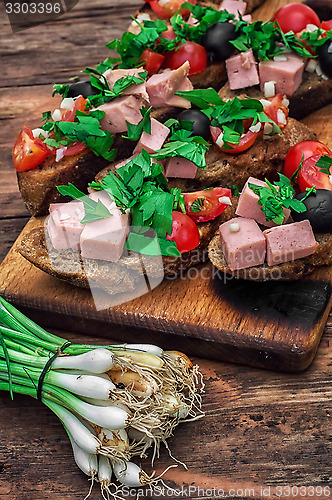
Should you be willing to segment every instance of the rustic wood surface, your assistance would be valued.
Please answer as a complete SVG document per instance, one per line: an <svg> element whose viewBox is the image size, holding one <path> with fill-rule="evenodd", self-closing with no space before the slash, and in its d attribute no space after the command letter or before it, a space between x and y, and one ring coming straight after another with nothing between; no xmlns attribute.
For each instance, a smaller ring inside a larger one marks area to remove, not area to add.
<svg viewBox="0 0 332 500"><path fill-rule="evenodd" d="M289 498L328 498L331 476L331 355L332 323L330 318L314 361L309 370L297 375L286 375L224 363L198 360L207 385L204 400L205 420L182 425L170 443L174 455L187 463L189 470L171 469L165 476L166 483L175 488L183 489L182 496L194 499L207 497L215 499L229 497L242 499ZM1 24L0 50L1 60L0 117L1 121L0 136L0 260L2 260L28 220L28 216L19 195L10 161L10 150L15 136L25 121L35 127L39 122L40 113L48 104L52 84L56 81L64 81L87 64L92 65L108 54L103 44L123 31L131 14L139 4L138 0L112 1L111 5L102 0L91 2L80 0L79 4L62 18L39 27L13 34L6 19L3 3L0 4ZM83 498L88 489L87 481L74 464L66 435L56 418L42 405L26 397L17 396L12 402L8 394L0 393L0 500L78 500ZM158 474L172 462L164 450L157 465ZM317 120L323 124L331 117L331 111L317 115ZM96 500L102 498L96 486L90 498ZM67 333L62 334L77 342L80 337ZM167 498L179 498L178 494L169 494ZM266 15L272 12L264 5Z"/></svg>

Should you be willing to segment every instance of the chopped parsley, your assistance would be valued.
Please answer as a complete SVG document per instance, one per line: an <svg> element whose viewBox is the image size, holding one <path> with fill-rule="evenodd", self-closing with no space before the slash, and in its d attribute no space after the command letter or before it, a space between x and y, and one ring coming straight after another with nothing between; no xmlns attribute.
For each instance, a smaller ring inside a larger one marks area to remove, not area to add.
<svg viewBox="0 0 332 500"><path fill-rule="evenodd" d="M152 163L150 156L144 149L141 154L131 160L125 165L116 170L116 174L111 172L99 183L93 182L88 185L95 190L106 190L119 208L123 210L129 209L131 214L131 225L135 227L153 229L159 240L160 250L163 255L168 255L173 256L180 255L174 242L166 241L166 235L172 233L172 213L175 197L168 188L167 181L163 174L161 165ZM137 249L142 243L142 234L140 229L137 237L132 235L128 240L129 250L138 251Z"/></svg>
<svg viewBox="0 0 332 500"><path fill-rule="evenodd" d="M140 112L142 116L142 120L136 125L126 122L127 126L127 136L122 136L123 138L128 139L132 141L138 141L141 136L142 132L144 131L149 134L151 134L151 121L150 114L152 108L150 107L149 109L141 108Z"/></svg>
<svg viewBox="0 0 332 500"><path fill-rule="evenodd" d="M321 172L330 176L331 175L331 171L330 171L332 164L332 159L330 156L326 155L322 155L318 160L316 163L316 165L320 170Z"/></svg>
<svg viewBox="0 0 332 500"><path fill-rule="evenodd" d="M174 132L167 143L163 145L163 147L155 153L150 156L157 160L161 160L172 157L181 157L187 159L195 164L199 168L206 168L205 154L209 147L209 143L199 136L193 136L191 131L183 129L179 129Z"/></svg>
<svg viewBox="0 0 332 500"><path fill-rule="evenodd" d="M87 145L97 156L101 156L110 161L113 161L116 155L116 150L112 148L114 138L109 131L103 131L100 127L100 120L104 117L105 113L99 110L93 110L88 114L80 111L76 111L75 122L55 121L49 120L49 114L44 114L46 121L41 128L49 133L52 133L55 137L44 139L44 143L57 148L71 145L74 142L81 142Z"/></svg>
<svg viewBox="0 0 332 500"><path fill-rule="evenodd" d="M211 89L202 89L200 90L177 92L178 95L186 99L202 109L202 112L206 114L211 120L211 125L222 129L223 133L223 138L224 144L223 149L232 149L227 143L235 145L239 143L242 134L245 132L244 127L243 120L248 119L252 119L252 126L259 122L263 123L267 122L273 124L275 133L281 133L280 129L271 118L265 114L262 103L259 100L250 98L240 99L236 97L234 99L224 102L215 90Z"/></svg>
<svg viewBox="0 0 332 500"><path fill-rule="evenodd" d="M249 188L253 190L259 197L259 201L258 202L265 216L267 221L272 221L281 226L285 217L283 210L285 208L293 210L299 213L304 213L307 209L303 201L308 197L310 193L315 192L315 188L306 189L307 193L301 201L294 198L295 192L290 180L284 175L279 173L279 181L273 183L273 184L266 179L267 187L263 186L259 186L249 182Z"/></svg>
<svg viewBox="0 0 332 500"><path fill-rule="evenodd" d="M191 205L191 207L190 207L192 212L197 213L195 212L200 212L204 206L205 198L199 198L199 197L195 199Z"/></svg>
<svg viewBox="0 0 332 500"><path fill-rule="evenodd" d="M99 200L97 202L91 199L86 195L75 187L73 184L70 183L66 186L57 186L58 191L64 196L69 196L74 199L78 199L82 201L84 205L85 213L85 217L81 221L82 224L106 218L112 216L112 215L104 204Z"/></svg>

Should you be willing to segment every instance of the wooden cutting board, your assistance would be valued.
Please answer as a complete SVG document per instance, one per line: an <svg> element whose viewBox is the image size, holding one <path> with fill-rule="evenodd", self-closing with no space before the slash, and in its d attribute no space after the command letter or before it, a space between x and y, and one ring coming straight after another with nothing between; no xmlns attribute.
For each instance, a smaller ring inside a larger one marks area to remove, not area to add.
<svg viewBox="0 0 332 500"><path fill-rule="evenodd" d="M22 237L41 222L31 219L10 251L0 268L0 293L42 325L102 336L126 342L146 342L184 351L189 354L283 371L299 371L304 369L313 361L331 306L330 294L332 275L332 268L319 269L310 280L290 283L275 282L261 283L227 280L215 274L210 264L201 265L192 273L174 281L164 280L157 288L141 297L113 307L97 311L90 291L72 286L48 275L34 267L18 253L17 248Z"/></svg>
<svg viewBox="0 0 332 500"><path fill-rule="evenodd" d="M97 311L91 293L87 290L76 288L49 276L34 267L16 251L21 237L36 225L36 221L31 220L28 224L0 267L0 293L45 327L54 327L131 342L152 342L164 347L181 349L193 355L282 371L301 371L308 367L314 358L332 303L331 296L332 268L322 268L308 279L293 283L274 283L263 284L232 280L225 282L213 272L212 266L206 264L199 268L196 276L186 276L175 281L165 281L150 293L131 301L108 309ZM303 120L316 132L321 141L332 147L331 105ZM266 20L275 9L287 1L281 0L274 2L266 2L257 12L255 16Z"/></svg>

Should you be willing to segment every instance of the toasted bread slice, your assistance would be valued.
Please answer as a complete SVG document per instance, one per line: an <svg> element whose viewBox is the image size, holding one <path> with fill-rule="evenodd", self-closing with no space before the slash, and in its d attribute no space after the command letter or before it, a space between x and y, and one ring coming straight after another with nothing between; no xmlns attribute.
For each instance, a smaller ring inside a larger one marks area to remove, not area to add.
<svg viewBox="0 0 332 500"><path fill-rule="evenodd" d="M173 178L169 180L169 187L178 187L185 191L192 191L214 186L229 186L233 185L237 186L241 189L249 176L257 177L263 179L267 177L271 180L277 176L277 173L281 171L286 154L292 146L301 141L315 139L315 134L305 125L293 119L289 119L287 125L281 135L277 135L271 140L265 140L260 136L248 151L235 155L223 152L215 146L210 147L206 155L207 169L198 169L195 179L187 179ZM96 176L96 181L99 182L106 176L109 171L115 171L115 167L118 162L113 162Z"/></svg>
<svg viewBox="0 0 332 500"><path fill-rule="evenodd" d="M284 281L294 281L312 273L318 267L324 266L332 264L332 234L315 234L316 240L320 243L314 254L307 257L283 263L273 266L269 266L265 264L235 271L231 271L229 268L222 250L219 233L211 241L208 248L208 255L210 260L215 267L222 272L233 276L238 279L242 279L261 282L277 280Z"/></svg>
<svg viewBox="0 0 332 500"><path fill-rule="evenodd" d="M83 262L78 251L70 250L58 251L52 248L49 241L47 243L44 229L45 217L39 217L38 226L25 236L20 244L19 251L24 257L41 270L57 278L83 288L89 288L92 278L94 283L98 283L108 293L115 294L133 291L141 280L142 274L142 260L139 254L133 254L121 258L117 263L91 259L85 259L83 269ZM230 205L222 214L212 221L198 224L198 228L200 235L200 245L190 252L183 253L180 257L163 257L163 277L175 278L189 268L207 260L207 249L210 241L220 224L235 216L235 209ZM150 258L147 263L144 259L145 272L150 277L160 277L160 265L154 265L154 259ZM51 249L51 256L47 250Z"/></svg>
<svg viewBox="0 0 332 500"><path fill-rule="evenodd" d="M56 187L71 182L81 191L86 192L88 183L94 180L96 174L109 164L109 161L95 155L90 149L87 148L77 155L65 157L56 163L54 155L48 157L42 164L35 168L27 171L17 172L18 183L21 194L27 208L32 215L37 216L48 214L49 205L52 203L69 201L69 197L63 197L58 191ZM122 138L120 134L115 137L114 146L117 150L117 162L130 156L136 144L133 142ZM153 110L151 116L162 122L170 118L177 116L179 112L179 108L161 108Z"/></svg>
<svg viewBox="0 0 332 500"><path fill-rule="evenodd" d="M325 79L315 73L310 73L304 70L302 83L294 94L288 97L290 102L289 107L289 112L291 117L298 119L304 118L313 112L320 109L326 105L332 102L332 78ZM224 99L232 99L236 96L245 96L258 99L264 98L263 93L258 86L249 87L235 91L230 90L228 82L219 90L219 95Z"/></svg>

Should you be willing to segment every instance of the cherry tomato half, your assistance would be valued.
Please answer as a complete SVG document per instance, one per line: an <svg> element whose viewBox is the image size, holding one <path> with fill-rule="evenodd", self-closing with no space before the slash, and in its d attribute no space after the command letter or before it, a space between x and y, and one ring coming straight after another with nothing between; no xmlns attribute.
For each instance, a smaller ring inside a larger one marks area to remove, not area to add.
<svg viewBox="0 0 332 500"><path fill-rule="evenodd" d="M173 211L172 214L173 220L172 231L171 236L167 235L167 239L175 242L178 250L181 253L187 252L192 250L198 246L200 242L200 237L198 229L194 221L187 215L181 212Z"/></svg>
<svg viewBox="0 0 332 500"><path fill-rule="evenodd" d="M154 52L150 49L145 49L142 54L140 58L140 62L144 62L143 68L147 71L149 75L155 74L160 68L164 62L165 56L161 54Z"/></svg>
<svg viewBox="0 0 332 500"><path fill-rule="evenodd" d="M290 179L295 172L298 168L303 157L303 162L308 158L314 155L320 154L321 155L330 155L332 154L328 147L322 143L318 141L313 141L309 140L300 142L292 147L288 152L285 158L283 171L284 175Z"/></svg>
<svg viewBox="0 0 332 500"><path fill-rule="evenodd" d="M215 127L211 126L210 130L212 138L215 143L224 153L237 154L242 152L250 148L253 144L258 136L259 132L253 132L249 130L241 137L238 144L232 144L226 143L233 149L224 149L217 144L217 141L222 131L219 127Z"/></svg>
<svg viewBox="0 0 332 500"><path fill-rule="evenodd" d="M12 153L13 162L14 166L17 171L24 171L32 169L36 167L42 163L50 153L49 149L43 143L41 139L33 137L32 129L30 127L24 126L22 130L16 139Z"/></svg>
<svg viewBox="0 0 332 500"><path fill-rule="evenodd" d="M320 20L316 13L308 6L304 4L298 3L290 3L280 8L273 16L272 21L277 21L283 33L287 33L292 30L294 33L298 33L305 29L308 24L312 24L320 27Z"/></svg>
<svg viewBox="0 0 332 500"><path fill-rule="evenodd" d="M175 50L168 52L166 55L163 67L168 68L172 70L176 69L183 65L188 60L190 64L189 76L198 73L199 73L205 69L207 65L207 53L204 47L194 42L190 42L183 43L180 47Z"/></svg>
<svg viewBox="0 0 332 500"><path fill-rule="evenodd" d="M289 111L288 107L283 104L284 98L283 94L280 93L269 99L267 99L271 102L269 106L264 107L264 111L267 116L269 116L282 130L287 124L287 120ZM278 118L278 113L279 109L281 111L285 117L285 123L280 122Z"/></svg>
<svg viewBox="0 0 332 500"><path fill-rule="evenodd" d="M317 161L323 154L317 154L308 158L304 161L301 169L298 176L298 181L299 187L302 193L306 188L310 188L314 186L318 189L332 190L332 186L328 175L320 171L319 167L316 166Z"/></svg>
<svg viewBox="0 0 332 500"><path fill-rule="evenodd" d="M331 20L325 21L322 22L320 27L322 27L320 28L326 31L332 30L332 18ZM322 35L325 36L325 35L326 34Z"/></svg>
<svg viewBox="0 0 332 500"><path fill-rule="evenodd" d="M225 197L231 198L231 190L226 188L219 187L183 194L186 207L186 212L188 216L196 222L206 222L214 219L226 209L228 205L222 202L222 198ZM192 206L195 200L199 200L196 203L199 208L198 212L195 207L193 212Z"/></svg>
<svg viewBox="0 0 332 500"><path fill-rule="evenodd" d="M85 109L87 103L87 99L86 99L81 95L75 100L74 105L74 107L70 110L65 110L62 112L62 116L61 121L72 122L74 121L75 117L76 111L86 112Z"/></svg>
<svg viewBox="0 0 332 500"><path fill-rule="evenodd" d="M152 9L157 15L159 17L165 19L170 19L180 8L183 3L183 0L170 0L162 6L158 0L146 0L150 5ZM189 13L188 9L180 9L180 14L184 17L188 17ZM189 3L194 5L196 4L196 0L188 0Z"/></svg>

